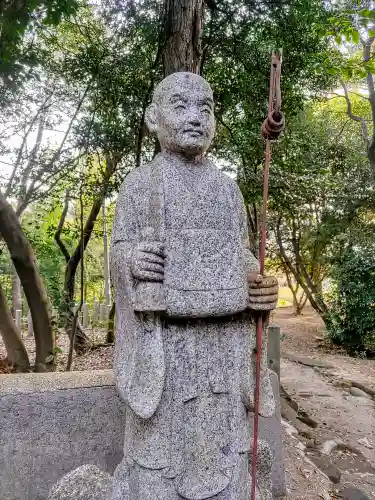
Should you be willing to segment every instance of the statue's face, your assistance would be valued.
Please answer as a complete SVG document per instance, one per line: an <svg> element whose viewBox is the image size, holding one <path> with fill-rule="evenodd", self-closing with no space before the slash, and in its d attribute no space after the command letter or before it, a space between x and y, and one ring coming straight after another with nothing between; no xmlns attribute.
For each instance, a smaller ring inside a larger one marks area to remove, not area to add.
<svg viewBox="0 0 375 500"><path fill-rule="evenodd" d="M213 108L213 95L209 84L200 76L190 73L176 73L163 80L156 90L153 103L154 108L155 124L153 129L156 133L162 148L171 151L193 156L204 153L208 148L214 135L215 127L215 122Z"/></svg>

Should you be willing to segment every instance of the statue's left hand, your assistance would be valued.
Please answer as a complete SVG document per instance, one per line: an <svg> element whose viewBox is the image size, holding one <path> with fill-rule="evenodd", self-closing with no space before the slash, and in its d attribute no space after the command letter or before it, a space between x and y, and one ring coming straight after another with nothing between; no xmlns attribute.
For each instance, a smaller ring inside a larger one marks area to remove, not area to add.
<svg viewBox="0 0 375 500"><path fill-rule="evenodd" d="M278 281L276 277L262 276L254 271L248 274L249 303L249 309L257 311L268 311L272 310L276 307L278 298Z"/></svg>

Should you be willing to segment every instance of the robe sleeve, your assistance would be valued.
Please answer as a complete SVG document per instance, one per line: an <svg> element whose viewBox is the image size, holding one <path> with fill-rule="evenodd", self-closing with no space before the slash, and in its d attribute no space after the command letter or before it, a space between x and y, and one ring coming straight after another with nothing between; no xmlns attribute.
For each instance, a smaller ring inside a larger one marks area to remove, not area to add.
<svg viewBox="0 0 375 500"><path fill-rule="evenodd" d="M116 305L116 334L114 368L115 379L117 380L121 377L129 377L132 363L132 356L135 346L135 331L138 325L138 322L133 309L132 301L132 297L134 285L134 279L131 270L131 258L134 247L139 240L139 230L135 203L131 196L129 188L125 180L121 188L117 201L111 239L111 253L110 258L111 272L111 276L114 288L115 301Z"/></svg>
<svg viewBox="0 0 375 500"><path fill-rule="evenodd" d="M120 191L117 202L111 242L111 268L115 295L116 311L116 334L114 364L114 371L117 390L122 400L126 402L136 415L144 419L149 418L154 414L160 402L163 390L165 370L161 322L159 317L153 314L136 313L134 309L134 296L137 283L132 274L131 265L132 253L140 241L145 228L141 229L140 218L143 206L144 192L148 185L147 178L135 172L135 175L125 181Z"/></svg>

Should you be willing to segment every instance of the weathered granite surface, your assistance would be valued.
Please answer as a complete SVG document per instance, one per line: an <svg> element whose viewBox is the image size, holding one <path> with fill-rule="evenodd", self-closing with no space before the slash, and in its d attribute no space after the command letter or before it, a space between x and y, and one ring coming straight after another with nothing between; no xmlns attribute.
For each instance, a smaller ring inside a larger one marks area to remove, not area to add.
<svg viewBox="0 0 375 500"><path fill-rule="evenodd" d="M267 339L268 343L267 348L268 368L273 371L277 375L280 381L280 344L281 338L280 327L275 324L270 324L268 328L268 332Z"/></svg>
<svg viewBox="0 0 375 500"><path fill-rule="evenodd" d="M71 470L86 464L92 464L112 475L123 454L122 445L125 423L124 408L115 392L114 381L112 370L92 371L64 373L54 373L11 375L0 375L0 500L45 500L52 485Z"/></svg>
<svg viewBox="0 0 375 500"><path fill-rule="evenodd" d="M144 165L127 176L118 198L112 236L111 262L116 302L116 337L115 374L118 391L126 406L126 423L123 460L114 474L114 487L110 500L177 500L181 498L188 500L247 500L250 496L251 412L254 406L255 330L254 310L268 311L275 307L277 296L276 281L257 277L258 263L249 248L246 213L241 193L236 183L220 171L205 156L215 131L212 90L204 79L191 73L177 73L166 78L157 87L146 117L147 126L159 139L161 151L150 164ZM260 442L258 458L257 499L264 500L271 498L271 474L274 457L269 443ZM262 362L260 414L271 418L276 408L267 365L267 350L265 345Z"/></svg>
<svg viewBox="0 0 375 500"><path fill-rule="evenodd" d="M102 471L97 467L93 465L83 465L64 476L58 483L54 485L49 493L47 500L105 500L110 493L112 478L110 474Z"/></svg>
<svg viewBox="0 0 375 500"><path fill-rule="evenodd" d="M285 470L284 465L282 439L281 436L281 415L279 389L279 379L275 373L271 373L270 376L276 402L277 402L274 414L268 418L260 417L260 437L262 441L267 443L271 449L273 454L273 459L271 476L272 484L272 492L275 498L280 498L285 496L287 492L286 487ZM253 424L251 420L251 433Z"/></svg>

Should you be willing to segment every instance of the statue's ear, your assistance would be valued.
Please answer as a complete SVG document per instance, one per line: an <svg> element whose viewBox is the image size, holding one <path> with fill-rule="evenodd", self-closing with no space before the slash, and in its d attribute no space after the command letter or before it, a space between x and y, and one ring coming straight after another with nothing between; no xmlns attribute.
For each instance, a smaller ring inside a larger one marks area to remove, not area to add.
<svg viewBox="0 0 375 500"><path fill-rule="evenodd" d="M151 103L149 107L146 110L145 117L145 121L148 128L151 133L155 134L157 131L157 108L155 104Z"/></svg>

